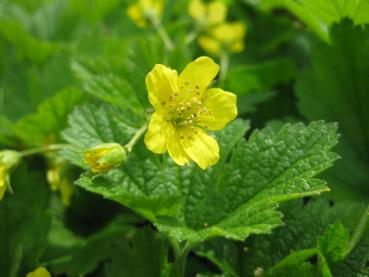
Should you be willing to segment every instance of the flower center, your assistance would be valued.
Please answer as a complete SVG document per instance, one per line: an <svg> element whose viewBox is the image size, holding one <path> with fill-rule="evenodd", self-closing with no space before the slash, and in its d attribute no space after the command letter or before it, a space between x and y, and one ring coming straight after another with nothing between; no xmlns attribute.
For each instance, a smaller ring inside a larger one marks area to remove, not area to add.
<svg viewBox="0 0 369 277"><path fill-rule="evenodd" d="M172 124L181 126L184 125L190 126L197 125L201 124L201 117L205 114L210 113L204 105L205 96L201 93L199 85L195 85L194 87L190 86L188 82L185 82L185 85L180 87L178 91L174 92L170 97L169 102L169 110L168 121L172 122ZM165 105L164 101L162 104Z"/></svg>

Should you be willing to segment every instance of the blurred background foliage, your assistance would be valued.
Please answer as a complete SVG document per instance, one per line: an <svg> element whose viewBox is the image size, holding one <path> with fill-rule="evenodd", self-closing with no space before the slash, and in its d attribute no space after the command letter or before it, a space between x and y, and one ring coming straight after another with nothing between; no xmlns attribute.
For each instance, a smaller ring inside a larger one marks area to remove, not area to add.
<svg viewBox="0 0 369 277"><path fill-rule="evenodd" d="M260 276L295 250L319 249L318 240L328 228L342 228L333 224L339 220L351 235L355 235L355 218L359 218L369 198L369 43L369 2L365 0L227 0L230 20L240 20L246 24L245 51L231 55L228 74L222 82L223 88L238 95L239 117L250 120L252 129L268 126L276 131L286 122L321 120L339 123L340 141L335 151L342 157L322 178L327 180L331 191L316 199L297 200L282 207L285 217L286 226L278 228L272 235L249 238L243 243L214 240L191 255L188 265L188 277L200 272L206 276ZM138 118L130 118L133 128L139 125L139 102L149 107L145 85L145 76L156 63L163 63L179 70L196 57L206 55L196 42L186 45L185 38L194 28L193 21L187 12L188 0L166 1L162 23L177 46L169 53L152 27L139 28L126 16L126 8L135 0L0 0L0 142L1 148L23 149L63 141L60 132L67 127L68 116L80 103L91 102L100 107L104 103L113 104L118 110L133 110ZM0 270L7 276L22 276L40 264L46 265L57 276L160 276L168 245L146 220L117 204L75 187L69 206L65 207L57 194L46 189L46 177L38 170L48 168L49 160L41 157L31 157L16 170L13 182L16 194L0 203ZM369 242L363 240L361 253L352 253L351 260L334 268L334 276L365 276L368 272ZM302 253L301 268L317 266L316 252ZM271 270L268 275L291 276L291 268L284 268L282 263L282 268ZM81 172L74 168L70 174L75 177Z"/></svg>

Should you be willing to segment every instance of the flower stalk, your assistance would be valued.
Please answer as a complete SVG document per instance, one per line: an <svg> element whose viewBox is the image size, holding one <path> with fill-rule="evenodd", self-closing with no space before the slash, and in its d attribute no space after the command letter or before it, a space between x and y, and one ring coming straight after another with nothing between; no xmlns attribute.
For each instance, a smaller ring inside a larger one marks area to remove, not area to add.
<svg viewBox="0 0 369 277"><path fill-rule="evenodd" d="M131 139L125 146L128 152L131 152L134 146L140 138L145 132L147 130L148 124L149 123L145 123L140 129L138 129L134 136Z"/></svg>
<svg viewBox="0 0 369 277"><path fill-rule="evenodd" d="M168 51L172 51L174 48L174 44L172 40L161 23L161 22L157 17L153 16L149 16L149 19L152 24L156 30L163 41L165 46Z"/></svg>
<svg viewBox="0 0 369 277"><path fill-rule="evenodd" d="M221 67L219 79L223 82L226 78L228 73L229 61L229 53L226 51L222 51L220 59L220 67Z"/></svg>
<svg viewBox="0 0 369 277"><path fill-rule="evenodd" d="M20 152L21 157L24 157L36 154L47 152L62 150L64 148L72 146L68 144L52 144L50 145L45 146L34 148L33 148Z"/></svg>

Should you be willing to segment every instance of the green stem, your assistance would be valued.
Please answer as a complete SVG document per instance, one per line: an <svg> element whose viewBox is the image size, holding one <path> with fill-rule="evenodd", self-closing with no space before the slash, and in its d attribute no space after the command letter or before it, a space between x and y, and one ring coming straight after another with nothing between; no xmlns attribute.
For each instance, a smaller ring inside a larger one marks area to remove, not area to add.
<svg viewBox="0 0 369 277"><path fill-rule="evenodd" d="M188 45L194 41L199 35L200 34L200 30L196 29L195 30L188 34L188 36L186 36L185 43L187 45Z"/></svg>
<svg viewBox="0 0 369 277"><path fill-rule="evenodd" d="M221 53L220 62L220 75L219 77L220 81L224 81L226 78L228 72L229 62L229 53L224 51Z"/></svg>
<svg viewBox="0 0 369 277"><path fill-rule="evenodd" d="M138 129L134 136L131 139L125 146L128 152L131 152L134 146L142 135L144 134L147 129L148 125L148 123L146 123L139 129Z"/></svg>
<svg viewBox="0 0 369 277"><path fill-rule="evenodd" d="M368 206L361 217L358 224L355 229L351 238L350 243L349 241L349 246L344 256L347 257L351 252L357 244L361 238L362 235L368 223L369 213L369 206Z"/></svg>
<svg viewBox="0 0 369 277"><path fill-rule="evenodd" d="M178 243L176 241L174 245L175 258L172 275L174 277L184 277L185 275L187 258L189 253L192 249L194 245L188 242L181 248L180 248ZM179 247L175 247L176 244ZM173 242L172 240L172 244L173 246Z"/></svg>
<svg viewBox="0 0 369 277"><path fill-rule="evenodd" d="M166 31L162 25L160 20L156 17L154 16L150 16L149 18L152 24L155 28L162 39L166 48L170 51L174 49L174 44L173 42Z"/></svg>
<svg viewBox="0 0 369 277"><path fill-rule="evenodd" d="M67 147L69 147L72 145L64 144L51 144L53 145L49 145L30 149L20 152L22 157L24 157L36 154L47 152L60 150Z"/></svg>

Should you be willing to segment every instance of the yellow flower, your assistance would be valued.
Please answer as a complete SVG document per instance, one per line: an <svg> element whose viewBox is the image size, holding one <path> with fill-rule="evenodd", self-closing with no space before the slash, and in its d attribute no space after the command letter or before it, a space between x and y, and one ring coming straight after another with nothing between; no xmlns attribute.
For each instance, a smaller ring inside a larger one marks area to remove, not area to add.
<svg viewBox="0 0 369 277"><path fill-rule="evenodd" d="M207 134L206 130L220 130L237 116L236 95L217 88L208 88L219 71L219 66L207 57L201 57L186 66L182 73L178 76L177 71L160 64L156 65L146 78L149 99L155 110L151 118L145 138L145 143L148 149L159 154L167 152L177 165L185 165L193 159L203 170L217 163L219 159L219 147L217 142L214 138Z"/></svg>
<svg viewBox="0 0 369 277"><path fill-rule="evenodd" d="M234 23L224 23L213 27L211 31L205 35L201 35L198 40L200 46L206 51L214 55L220 55L224 51L231 52L235 53L242 52L244 48L244 38L246 31L246 25L240 22L236 22Z"/></svg>
<svg viewBox="0 0 369 277"><path fill-rule="evenodd" d="M51 277L51 275L45 267L38 267L36 270L27 274L26 277Z"/></svg>
<svg viewBox="0 0 369 277"><path fill-rule="evenodd" d="M0 151L0 200L3 198L6 191L9 186L10 182L9 183L10 178L9 176L11 169L17 165L20 161L21 160L21 156L19 152L11 150L2 150L4 151Z"/></svg>
<svg viewBox="0 0 369 277"><path fill-rule="evenodd" d="M69 206L72 194L73 194L73 189L72 182L69 177L69 173L68 171L69 167L69 163L64 159L54 153L48 155L48 161L47 180L50 186L51 190L60 192L62 199L62 201L65 206Z"/></svg>
<svg viewBox="0 0 369 277"><path fill-rule="evenodd" d="M127 13L130 18L136 23L136 25L143 28L150 24L150 20L157 20L160 18L163 11L163 0L138 0L137 4L130 5L127 10Z"/></svg>
<svg viewBox="0 0 369 277"><path fill-rule="evenodd" d="M215 25L219 24L225 21L227 13L227 6L223 2L217 1L213 1L208 4L204 4L201 0L192 0L189 5L188 11L190 15L198 24L202 28L206 28Z"/></svg>
<svg viewBox="0 0 369 277"><path fill-rule="evenodd" d="M91 166L91 171L95 173L99 173L108 171L112 168L120 165L126 158L126 151L124 147L119 144L115 143L104 143L85 150L84 155L84 162Z"/></svg>

